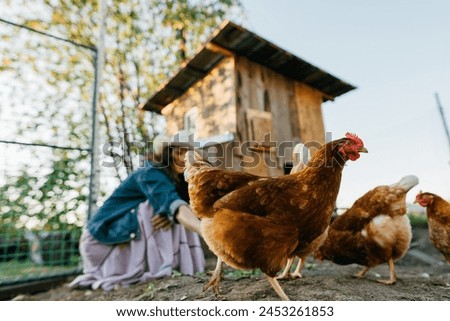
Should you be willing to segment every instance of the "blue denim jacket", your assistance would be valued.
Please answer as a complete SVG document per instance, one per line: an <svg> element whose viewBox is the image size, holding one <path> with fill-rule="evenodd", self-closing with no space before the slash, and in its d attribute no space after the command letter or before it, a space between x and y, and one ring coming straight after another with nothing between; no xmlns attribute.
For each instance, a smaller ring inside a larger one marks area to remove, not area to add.
<svg viewBox="0 0 450 321"><path fill-rule="evenodd" d="M174 183L165 172L147 163L145 167L139 169L130 174L128 178L123 181L99 209L97 213L90 218L87 225L87 229L95 239L104 244L114 244L126 242L139 237L140 232L137 217L137 209L139 204L147 200L152 205L155 214L166 216L169 220L174 221L175 214L181 205L188 205L185 201L181 199L176 190Z"/></svg>

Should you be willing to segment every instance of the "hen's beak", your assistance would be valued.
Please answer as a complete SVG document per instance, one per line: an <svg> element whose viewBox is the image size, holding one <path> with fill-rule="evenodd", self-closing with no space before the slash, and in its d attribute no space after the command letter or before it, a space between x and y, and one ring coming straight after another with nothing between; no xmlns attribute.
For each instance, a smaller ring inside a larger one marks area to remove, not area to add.
<svg viewBox="0 0 450 321"><path fill-rule="evenodd" d="M415 204L419 203L417 199L415 200L414 200L413 204Z"/></svg>
<svg viewBox="0 0 450 321"><path fill-rule="evenodd" d="M368 150L364 147L358 147L358 152L363 153L368 153Z"/></svg>

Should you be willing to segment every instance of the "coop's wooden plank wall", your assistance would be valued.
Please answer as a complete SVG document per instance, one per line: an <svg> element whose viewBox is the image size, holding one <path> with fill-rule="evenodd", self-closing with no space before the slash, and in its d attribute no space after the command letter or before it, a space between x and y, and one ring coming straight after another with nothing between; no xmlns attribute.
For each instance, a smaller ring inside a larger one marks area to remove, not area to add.
<svg viewBox="0 0 450 321"><path fill-rule="evenodd" d="M325 135L321 106L323 94L316 90L306 85L285 77L267 68L253 62L243 57L236 57L236 100L237 132L242 142L261 138L261 131L271 131L271 139L278 144L285 142L292 142L291 146L296 143L314 141L323 143ZM278 158L279 163L279 169L274 171L273 169L266 170L260 166L252 171L256 174L271 175L282 173L282 165L287 161L292 161L292 148L287 147L284 156ZM272 129L259 128L257 137L253 137L255 132L250 125L254 123L251 118L257 118L259 110L261 118L267 119L267 113L271 112L272 122L265 121L265 125L271 123Z"/></svg>
<svg viewBox="0 0 450 321"><path fill-rule="evenodd" d="M300 136L304 144L312 141L321 143L322 145L325 141L325 135L323 118L321 105L323 96L322 93L302 83L296 82L295 85L295 92L296 104L298 111L298 122L300 126Z"/></svg>
<svg viewBox="0 0 450 321"><path fill-rule="evenodd" d="M226 131L235 132L236 125L235 100L234 59L231 57L225 59L204 78L198 82L179 98L164 108L162 112L165 115L167 127L167 134L172 135L184 128L184 115L190 108L197 107L199 111L198 118L196 137L203 138L224 134Z"/></svg>

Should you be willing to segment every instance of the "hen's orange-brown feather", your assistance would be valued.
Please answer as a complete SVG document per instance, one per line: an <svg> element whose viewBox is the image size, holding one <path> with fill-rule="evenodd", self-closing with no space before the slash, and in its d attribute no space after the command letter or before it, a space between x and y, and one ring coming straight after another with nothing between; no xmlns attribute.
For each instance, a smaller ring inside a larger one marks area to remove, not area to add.
<svg viewBox="0 0 450 321"><path fill-rule="evenodd" d="M223 197L233 191L248 184L253 181L260 179L260 177L245 172L229 171L213 168L206 168L189 179L189 191L192 207L197 214L199 218L210 217L214 215L215 211L214 204Z"/></svg>
<svg viewBox="0 0 450 321"><path fill-rule="evenodd" d="M430 238L435 247L443 254L449 264L450 264L450 204L439 196L435 195L436 194L426 193L433 195L433 203L427 207L427 218Z"/></svg>
<svg viewBox="0 0 450 321"><path fill-rule="evenodd" d="M202 225L202 233L206 239L211 240L208 243L212 251L231 266L240 269L252 269L259 268L270 276L274 276L286 262L287 258L297 244L297 227L293 225L289 226L268 220L266 217L260 217L242 212L225 209L219 209L212 219L205 219Z"/></svg>

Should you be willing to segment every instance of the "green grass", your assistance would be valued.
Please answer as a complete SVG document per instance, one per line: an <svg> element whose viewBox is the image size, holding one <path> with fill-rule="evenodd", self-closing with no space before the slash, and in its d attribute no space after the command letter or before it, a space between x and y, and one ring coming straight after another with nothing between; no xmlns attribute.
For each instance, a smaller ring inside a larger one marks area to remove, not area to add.
<svg viewBox="0 0 450 321"><path fill-rule="evenodd" d="M60 275L71 272L77 270L80 259L78 256L72 256L70 261L71 265L59 266L55 266L37 265L30 260L20 261L13 260L6 262L0 264L0 284L6 282L26 280L34 278L44 277L48 277L54 275Z"/></svg>
<svg viewBox="0 0 450 321"><path fill-rule="evenodd" d="M254 276L259 277L263 275L263 274L260 269L250 270L240 270L229 268L231 269L225 269L223 275L228 278L232 279L237 280L244 278L249 278Z"/></svg>
<svg viewBox="0 0 450 321"><path fill-rule="evenodd" d="M425 214L415 213L409 213L407 214L410 220L412 226L425 227L427 226L427 218Z"/></svg>

